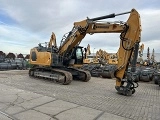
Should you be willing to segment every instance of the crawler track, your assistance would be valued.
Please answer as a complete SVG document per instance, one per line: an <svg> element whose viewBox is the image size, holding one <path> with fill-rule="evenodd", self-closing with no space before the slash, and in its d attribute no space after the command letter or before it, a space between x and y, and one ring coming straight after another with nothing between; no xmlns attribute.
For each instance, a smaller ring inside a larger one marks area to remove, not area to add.
<svg viewBox="0 0 160 120"><path fill-rule="evenodd" d="M46 79L50 79L58 83L65 85L70 84L72 80L72 74L69 72L62 70L52 68L36 67L35 68L31 68L29 71L29 76L34 77L42 78Z"/></svg>

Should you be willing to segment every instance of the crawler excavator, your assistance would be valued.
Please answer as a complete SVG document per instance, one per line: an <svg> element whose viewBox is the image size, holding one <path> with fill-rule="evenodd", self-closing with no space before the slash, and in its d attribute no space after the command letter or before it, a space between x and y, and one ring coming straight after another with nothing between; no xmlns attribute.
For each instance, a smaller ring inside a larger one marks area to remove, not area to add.
<svg viewBox="0 0 160 120"><path fill-rule="evenodd" d="M138 54L139 52L139 56L137 62L139 65L143 65L143 57L142 59L143 55L144 46L143 42L139 47Z"/></svg>
<svg viewBox="0 0 160 120"><path fill-rule="evenodd" d="M88 55L92 54L91 53L90 49L90 45L88 43L87 48L84 49L84 53L85 51L84 56L83 62L84 64L88 64L92 61L88 58Z"/></svg>
<svg viewBox="0 0 160 120"><path fill-rule="evenodd" d="M34 65L29 71L29 75L35 77L35 76L53 79L63 84L68 84L74 79L79 79L87 82L91 78L90 73L74 67L76 65L83 64L83 54L82 47L79 46L80 43L87 34L102 33L120 33L120 45L118 53L119 53L118 60L117 69L114 74L116 78L116 85L115 87L119 94L126 95L131 95L135 93L135 88L138 87L138 83L134 83L134 80L132 74L126 74L127 69L130 62L132 67L131 71L135 73L136 67L136 63L138 52L139 44L141 36L141 29L140 16L138 12L133 8L131 11L118 14L111 14L99 17L93 18L88 18L84 20L79 22L75 22L73 27L71 31L64 35L61 41L60 47L56 50L54 46L48 46L48 48L42 48L36 47L30 50L30 63ZM125 22L119 21L121 22L112 22L100 21L108 18L113 18L120 15L124 15L125 14L130 14L128 20ZM133 52L134 56L131 62L130 58Z"/></svg>

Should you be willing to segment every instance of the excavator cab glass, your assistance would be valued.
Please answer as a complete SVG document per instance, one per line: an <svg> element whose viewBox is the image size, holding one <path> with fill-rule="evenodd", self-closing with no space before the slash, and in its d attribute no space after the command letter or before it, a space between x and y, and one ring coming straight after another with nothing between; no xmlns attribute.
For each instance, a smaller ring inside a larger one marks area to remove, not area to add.
<svg viewBox="0 0 160 120"><path fill-rule="evenodd" d="M83 52L81 47L77 47L76 52L75 64L82 64L83 62Z"/></svg>

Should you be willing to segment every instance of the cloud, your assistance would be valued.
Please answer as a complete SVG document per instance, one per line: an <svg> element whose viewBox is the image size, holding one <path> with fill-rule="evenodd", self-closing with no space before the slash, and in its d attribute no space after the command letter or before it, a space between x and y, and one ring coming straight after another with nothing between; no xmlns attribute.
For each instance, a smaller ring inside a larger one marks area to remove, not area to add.
<svg viewBox="0 0 160 120"><path fill-rule="evenodd" d="M16 20L15 22L12 17L11 17L6 13L7 12L1 9L0 10L0 22L1 24L5 24L5 23L1 21L4 21L8 24L12 25L16 24Z"/></svg>
<svg viewBox="0 0 160 120"><path fill-rule="evenodd" d="M39 42L44 41L41 37L36 34L31 33L15 26L9 26L5 24L0 24L0 39L1 47L1 51L8 52L21 53L19 52L27 54L29 53L29 49L35 46L35 43L37 43L36 46Z"/></svg>
<svg viewBox="0 0 160 120"><path fill-rule="evenodd" d="M159 45L160 41L160 40L154 40L150 41L146 41L142 43L144 43L144 53L147 53L148 46L150 49L150 53L151 53L153 49L154 49L156 53L159 53L160 49Z"/></svg>
<svg viewBox="0 0 160 120"><path fill-rule="evenodd" d="M159 32L160 34L160 28L159 30L160 25L158 24L160 20L160 15L159 17L160 9L144 9L146 10L142 10L140 11L142 24L142 41L150 41L160 39Z"/></svg>

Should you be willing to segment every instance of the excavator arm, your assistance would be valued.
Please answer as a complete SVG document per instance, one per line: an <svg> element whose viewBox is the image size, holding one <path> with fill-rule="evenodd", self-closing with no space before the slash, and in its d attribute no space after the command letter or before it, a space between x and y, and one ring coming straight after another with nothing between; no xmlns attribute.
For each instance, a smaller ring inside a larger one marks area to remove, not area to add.
<svg viewBox="0 0 160 120"><path fill-rule="evenodd" d="M90 58L89 60L88 55L92 54L91 53L90 49L90 45L88 43L87 48L84 49L84 54L83 63L86 64L90 63Z"/></svg>
<svg viewBox="0 0 160 120"><path fill-rule="evenodd" d="M87 46L87 48L85 48L85 57L83 58L87 59L87 56L91 54L90 47L89 43Z"/></svg>
<svg viewBox="0 0 160 120"><path fill-rule="evenodd" d="M132 75L126 76L127 68L128 70L128 65L131 65L132 69L130 71L135 72L136 65L138 53L138 51L141 35L141 27L140 16L138 12L134 9L133 9L129 12L127 12L119 14L112 14L96 18L88 19L79 22L75 22L74 25L73 29L69 32L67 36L63 37L61 44L59 48L59 54L63 56L64 56L76 46L78 46L86 34L105 33L120 33L120 46L118 52L118 62L117 66L118 66L117 70L115 71L116 83L116 90L121 94L126 95L130 95L134 93L135 89L138 85L138 82L136 86L135 87L134 83L134 79ZM103 19L112 18L119 15L127 14L130 13L130 15L127 21L125 22L106 22L98 21ZM127 83L125 87L124 85L125 81ZM132 55L132 60L131 58Z"/></svg>
<svg viewBox="0 0 160 120"><path fill-rule="evenodd" d="M139 51L139 56L142 57L143 56L144 44L143 43L139 46L139 50L138 53Z"/></svg>
<svg viewBox="0 0 160 120"><path fill-rule="evenodd" d="M50 39L50 40L48 44L48 48L55 47L56 49L57 46L55 33L54 35L53 31Z"/></svg>

